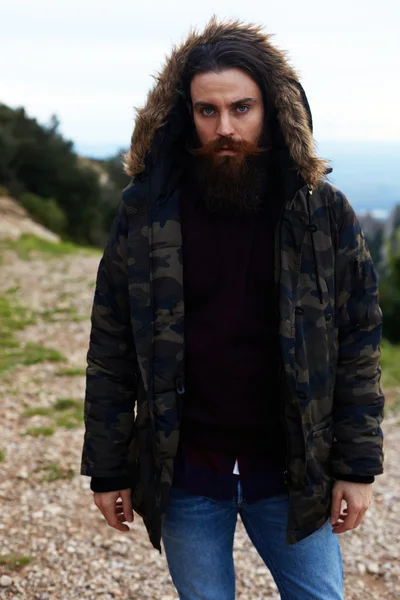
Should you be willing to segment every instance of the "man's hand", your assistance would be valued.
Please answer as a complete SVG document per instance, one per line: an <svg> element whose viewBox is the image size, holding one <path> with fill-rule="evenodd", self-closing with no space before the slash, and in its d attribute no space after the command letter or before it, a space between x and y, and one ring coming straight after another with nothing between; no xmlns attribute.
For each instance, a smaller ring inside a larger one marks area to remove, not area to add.
<svg viewBox="0 0 400 600"><path fill-rule="evenodd" d="M124 524L124 521L132 522L134 518L131 501L131 489L129 488L124 490L101 493L94 492L94 502L101 512L110 526L120 531L130 531L128 525Z"/></svg>
<svg viewBox="0 0 400 600"><path fill-rule="evenodd" d="M372 496L372 484L364 484L339 480L334 483L332 498L332 505L330 522L333 526L332 532L338 534L357 528L361 522L370 504ZM341 513L341 500L345 500L347 506ZM343 522L339 522L340 518Z"/></svg>

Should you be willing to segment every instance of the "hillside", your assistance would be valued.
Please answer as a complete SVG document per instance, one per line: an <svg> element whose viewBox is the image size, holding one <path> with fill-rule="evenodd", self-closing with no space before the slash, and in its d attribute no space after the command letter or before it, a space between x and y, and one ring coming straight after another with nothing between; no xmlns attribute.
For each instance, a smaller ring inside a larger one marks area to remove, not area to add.
<svg viewBox="0 0 400 600"><path fill-rule="evenodd" d="M18 241L0 241L0 422L0 502L0 598L12 600L131 599L172 600L176 598L165 563L165 556L152 549L140 518L137 514L128 534L124 535L108 527L93 502L88 479L79 475L83 434L82 409L85 383L84 372L90 324L89 319L99 252L24 236ZM395 410L400 396L400 387L389 393L389 408L385 419L386 471L375 483L373 502L365 520L358 530L340 537L346 573L346 596L348 600L388 599L400 596L400 504L398 454L400 443L399 417ZM238 600L278 598L275 584L247 537L239 519L236 535L234 555L237 572ZM387 360L392 386L399 384L396 376L397 358L390 363L388 354Z"/></svg>
<svg viewBox="0 0 400 600"><path fill-rule="evenodd" d="M23 235L30 235L53 242L60 242L60 237L33 220L31 216L17 201L7 196L1 195L0 191L0 239L8 239L17 240Z"/></svg>

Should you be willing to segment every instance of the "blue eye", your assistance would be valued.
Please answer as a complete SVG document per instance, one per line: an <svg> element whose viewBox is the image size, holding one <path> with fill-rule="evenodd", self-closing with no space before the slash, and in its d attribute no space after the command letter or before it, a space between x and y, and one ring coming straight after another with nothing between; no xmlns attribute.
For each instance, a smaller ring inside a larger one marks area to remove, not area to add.
<svg viewBox="0 0 400 600"><path fill-rule="evenodd" d="M206 116L210 116L215 111L210 107L206 107L202 109L202 113Z"/></svg>
<svg viewBox="0 0 400 600"><path fill-rule="evenodd" d="M247 106L249 105L241 105L237 107L238 112L243 113L241 114L248 112L249 107Z"/></svg>

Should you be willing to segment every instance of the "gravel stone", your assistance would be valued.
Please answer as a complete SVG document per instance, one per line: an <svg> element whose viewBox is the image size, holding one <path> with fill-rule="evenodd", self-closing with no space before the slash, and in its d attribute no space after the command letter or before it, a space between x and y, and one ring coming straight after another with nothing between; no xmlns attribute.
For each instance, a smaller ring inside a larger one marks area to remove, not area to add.
<svg viewBox="0 0 400 600"><path fill-rule="evenodd" d="M378 575L380 571L379 566L377 563L371 562L369 564L368 562L367 569L368 573L375 575Z"/></svg>

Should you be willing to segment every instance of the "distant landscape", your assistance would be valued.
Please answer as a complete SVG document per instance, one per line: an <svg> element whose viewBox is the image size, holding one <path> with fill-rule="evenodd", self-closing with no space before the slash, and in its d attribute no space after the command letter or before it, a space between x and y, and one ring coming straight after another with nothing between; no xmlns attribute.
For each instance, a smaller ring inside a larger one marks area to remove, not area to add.
<svg viewBox="0 0 400 600"><path fill-rule="evenodd" d="M399 144L342 142L326 142L318 144L318 150L320 155L330 160L333 171L329 178L332 183L346 194L357 212L361 213L369 211L373 212L375 216L382 218L388 215L395 205L400 203L400 141Z"/></svg>

